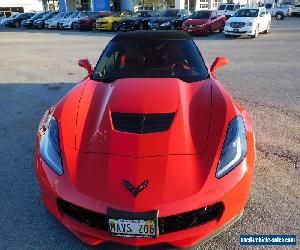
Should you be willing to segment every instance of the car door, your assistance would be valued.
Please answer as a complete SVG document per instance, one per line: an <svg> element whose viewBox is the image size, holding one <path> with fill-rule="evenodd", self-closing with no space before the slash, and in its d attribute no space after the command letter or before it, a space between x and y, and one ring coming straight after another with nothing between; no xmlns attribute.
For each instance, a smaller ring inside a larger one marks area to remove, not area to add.
<svg viewBox="0 0 300 250"><path fill-rule="evenodd" d="M222 13L219 11L216 12L217 20L216 19L217 26L217 30L223 29L221 28L224 26L224 22Z"/></svg>
<svg viewBox="0 0 300 250"><path fill-rule="evenodd" d="M218 23L217 16L215 11L214 11L212 12L211 13L210 21L211 25L211 29L213 32L217 30L218 30Z"/></svg>
<svg viewBox="0 0 300 250"><path fill-rule="evenodd" d="M265 9L260 9L259 16L258 15L259 21L260 32L264 31L267 27L268 23L268 18L267 13Z"/></svg>

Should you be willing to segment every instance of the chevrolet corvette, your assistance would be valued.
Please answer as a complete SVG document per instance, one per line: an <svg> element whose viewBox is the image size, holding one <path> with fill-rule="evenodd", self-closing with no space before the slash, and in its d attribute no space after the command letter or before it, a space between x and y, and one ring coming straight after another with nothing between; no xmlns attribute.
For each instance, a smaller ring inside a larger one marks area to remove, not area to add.
<svg viewBox="0 0 300 250"><path fill-rule="evenodd" d="M211 67L207 66L197 46L188 33L177 31L140 31L119 34L110 41L94 68L87 59L79 60L79 65L87 70L87 76L54 106L47 110L40 122L36 138L35 168L41 192L41 198L45 206L57 219L80 239L90 245L101 245L110 242L136 247L166 245L174 248L187 248L201 245L234 223L241 217L246 206L253 177L255 154L254 134L249 113L230 96L216 77L216 70L229 62L225 57L217 57Z"/></svg>

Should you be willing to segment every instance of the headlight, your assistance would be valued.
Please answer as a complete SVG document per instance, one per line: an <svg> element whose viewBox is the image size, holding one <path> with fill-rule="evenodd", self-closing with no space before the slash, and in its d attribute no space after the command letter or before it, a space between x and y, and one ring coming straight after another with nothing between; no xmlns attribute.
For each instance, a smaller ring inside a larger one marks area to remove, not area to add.
<svg viewBox="0 0 300 250"><path fill-rule="evenodd" d="M227 130L226 135L221 154L216 173L216 178L221 178L227 174L240 164L246 155L247 149L246 133L242 117L237 115L229 124Z"/></svg>
<svg viewBox="0 0 300 250"><path fill-rule="evenodd" d="M60 147L59 136L58 125L56 119L52 116L50 116L47 121L45 133L42 136L40 142L40 153L43 160L48 164L51 169L59 175L63 175L63 170L62 163Z"/></svg>
<svg viewBox="0 0 300 250"><path fill-rule="evenodd" d="M168 20L167 22L162 23L160 26L169 26L171 24Z"/></svg>
<svg viewBox="0 0 300 250"><path fill-rule="evenodd" d="M226 22L225 25L225 26L229 26L230 24L230 22Z"/></svg>
<svg viewBox="0 0 300 250"><path fill-rule="evenodd" d="M252 26L253 25L253 21L251 22L246 23L247 26Z"/></svg>

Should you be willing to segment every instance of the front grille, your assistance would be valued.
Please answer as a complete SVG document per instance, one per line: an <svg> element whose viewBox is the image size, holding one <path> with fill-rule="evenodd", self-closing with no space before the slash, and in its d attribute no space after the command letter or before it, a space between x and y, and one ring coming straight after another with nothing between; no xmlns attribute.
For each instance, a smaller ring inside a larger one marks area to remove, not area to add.
<svg viewBox="0 0 300 250"><path fill-rule="evenodd" d="M201 225L213 220L219 219L224 209L224 208L222 203L216 203L216 204L203 208L189 212L171 216L159 218L159 234L164 234L181 231Z"/></svg>
<svg viewBox="0 0 300 250"><path fill-rule="evenodd" d="M241 28L245 26L245 23L243 22L231 22L230 25L232 28Z"/></svg>
<svg viewBox="0 0 300 250"><path fill-rule="evenodd" d="M159 28L159 23L150 23L150 28L157 29Z"/></svg>
<svg viewBox="0 0 300 250"><path fill-rule="evenodd" d="M115 130L123 132L142 134L160 132L168 130L173 120L175 113L170 113L148 114L143 114L125 113L113 112L112 115L113 126Z"/></svg>
<svg viewBox="0 0 300 250"><path fill-rule="evenodd" d="M219 202L207 207L192 211L180 214L164 217L158 218L159 233L160 235L184 230L196 227L211 221L219 219L223 212L224 208L223 203ZM108 227L107 218L105 215L88 210L72 204L66 201L57 198L57 203L58 207L62 214L63 214L91 227L107 232L108 232Z"/></svg>
<svg viewBox="0 0 300 250"><path fill-rule="evenodd" d="M61 199L57 199L57 203L58 207L61 212L62 213L78 221L91 227L96 228L103 231L108 231L108 225L107 220L105 215L88 210L72 204L68 202Z"/></svg>

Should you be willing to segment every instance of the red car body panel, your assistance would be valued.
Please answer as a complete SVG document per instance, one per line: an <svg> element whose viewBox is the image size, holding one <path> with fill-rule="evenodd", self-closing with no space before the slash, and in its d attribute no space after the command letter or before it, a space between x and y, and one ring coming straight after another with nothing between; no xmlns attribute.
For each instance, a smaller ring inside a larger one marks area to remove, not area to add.
<svg viewBox="0 0 300 250"><path fill-rule="evenodd" d="M207 19L187 19L183 24L180 29L191 34L202 34L206 35L210 32L214 32L219 30L223 30L226 20L225 16L223 14L220 16L216 16L216 19L211 19L213 18ZM217 11L211 11L211 15L215 15ZM195 27L198 25L204 25L200 27Z"/></svg>
<svg viewBox="0 0 300 250"><path fill-rule="evenodd" d="M254 136L251 120L248 113L230 97L212 73L210 79L190 84L177 79L127 79L117 80L115 84L105 84L93 81L88 77L76 86L53 108L46 112L39 126L39 131L42 131L45 121L50 114L57 118L58 124L64 174L60 177L50 169L40 156L39 149L41 133L38 132L36 142L36 170L41 190L41 196L45 205L53 215L83 241L91 245L95 245L108 241L135 246L142 246L166 243L179 248L190 247L228 223L245 208L253 176L255 155ZM58 198L92 211L105 215L109 207L124 211L138 212L158 210L161 217L179 214L222 202L224 209L220 218L186 230L161 235L153 239L146 239L114 237L107 232L90 227L64 215L57 205ZM247 154L243 161L227 175L218 180L215 175L228 124L237 115L242 115L247 137ZM110 112L125 112L150 114L160 112L175 112L176 116L168 131L146 134L135 134L120 132L113 129ZM134 186L140 185L144 180L149 180L149 186L136 198L121 184L125 177Z"/></svg>

